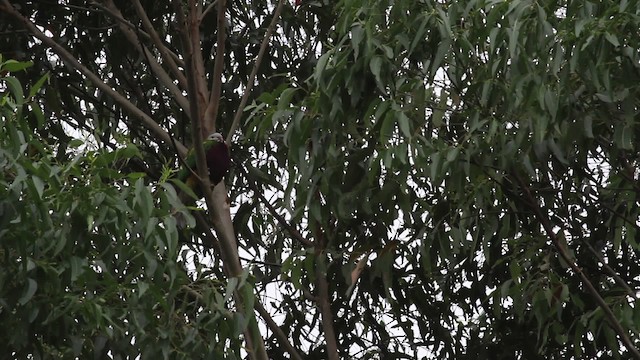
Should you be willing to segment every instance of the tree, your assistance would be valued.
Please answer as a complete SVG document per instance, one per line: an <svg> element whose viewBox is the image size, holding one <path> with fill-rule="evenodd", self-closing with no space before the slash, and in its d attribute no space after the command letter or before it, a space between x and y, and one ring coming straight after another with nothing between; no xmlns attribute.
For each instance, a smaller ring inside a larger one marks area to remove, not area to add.
<svg viewBox="0 0 640 360"><path fill-rule="evenodd" d="M0 229L13 240L2 244L5 264L12 264L11 286L2 286L2 307L16 313L12 325L32 327L7 345L17 354L86 355L103 350L111 356L211 356L290 358L638 358L638 262L638 127L639 45L637 2L367 1L237 2L29 2L1 1L2 53L34 65L7 78L13 90L5 116L20 124L19 132L4 131L3 141L12 152L3 175L4 207L20 204ZM183 207L174 194L182 188L169 171L182 165L187 147L201 148L202 138L214 129L227 134L234 165L224 184L209 188L204 166L197 166L206 197L200 211ZM58 252L46 248L48 233L57 229L40 218L77 224L69 234L86 234ZM35 84L47 70L52 75L42 94L34 90L25 103L16 100L17 83ZM40 316L53 307L68 329L65 340ZM103 292L82 303L94 311L44 301ZM172 216L177 211L194 216L191 229L177 230ZM105 207L72 206L81 198L98 200ZM43 233L34 239L24 235L34 222ZM168 340L162 349L144 347L157 337ZM124 289L135 289L136 306L130 306ZM53 175L58 180L47 188L38 181ZM122 319L116 332L103 319ZM84 185L66 195L69 181ZM24 155L30 144L40 151ZM65 274L50 286L51 276Z"/></svg>

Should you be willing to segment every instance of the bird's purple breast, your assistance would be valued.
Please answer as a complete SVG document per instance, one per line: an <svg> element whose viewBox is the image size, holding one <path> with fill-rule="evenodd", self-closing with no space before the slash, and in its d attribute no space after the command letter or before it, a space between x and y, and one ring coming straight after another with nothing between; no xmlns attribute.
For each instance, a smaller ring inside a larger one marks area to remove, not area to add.
<svg viewBox="0 0 640 360"><path fill-rule="evenodd" d="M222 143L218 143L213 145L208 151L206 155L207 163L209 170L210 181L215 185L215 184L219 183L226 174L230 167L231 162L228 148L226 144Z"/></svg>

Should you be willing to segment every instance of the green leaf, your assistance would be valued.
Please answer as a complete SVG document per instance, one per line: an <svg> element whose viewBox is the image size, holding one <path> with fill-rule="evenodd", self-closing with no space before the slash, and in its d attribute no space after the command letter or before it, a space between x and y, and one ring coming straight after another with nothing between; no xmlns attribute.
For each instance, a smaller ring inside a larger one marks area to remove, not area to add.
<svg viewBox="0 0 640 360"><path fill-rule="evenodd" d="M50 73L45 73L30 89L29 94L29 98L31 98L37 94L38 92L42 87L44 83L48 81L50 77Z"/></svg>
<svg viewBox="0 0 640 360"><path fill-rule="evenodd" d="M410 138L412 135L410 123L410 119L408 118L404 112L400 111L396 114L398 114L398 121L399 127L403 134L406 138Z"/></svg>
<svg viewBox="0 0 640 360"><path fill-rule="evenodd" d="M351 29L351 45L353 49L354 53L354 57L357 61L358 58L360 47L361 42L364 37L364 30L361 24L355 23Z"/></svg>
<svg viewBox="0 0 640 360"><path fill-rule="evenodd" d="M460 148L456 147L453 147L447 151L446 159L446 162L452 162L458 158L458 155L460 151Z"/></svg>
<svg viewBox="0 0 640 360"><path fill-rule="evenodd" d="M291 100L293 96L299 89L297 88L288 88L284 90L283 90L281 94L279 99L277 108L280 110L289 109L291 106Z"/></svg>
<svg viewBox="0 0 640 360"><path fill-rule="evenodd" d="M233 315L233 327L234 329L233 334L236 338L237 337L243 334L244 330L246 329L249 322L249 321L243 314L239 312L235 312Z"/></svg>
<svg viewBox="0 0 640 360"><path fill-rule="evenodd" d="M14 98L17 105L20 106L24 103L25 99L24 98L24 93L21 84L17 78L9 76L2 78L6 83L10 91Z"/></svg>
<svg viewBox="0 0 640 360"><path fill-rule="evenodd" d="M605 37L613 46L618 47L620 46L617 36L614 35L609 32L605 32Z"/></svg>
<svg viewBox="0 0 640 360"><path fill-rule="evenodd" d="M44 114L38 103L34 102L33 102L29 104L29 106L31 111L35 117L37 122L37 126L38 128L42 128L44 126L45 122Z"/></svg>
<svg viewBox="0 0 640 360"><path fill-rule="evenodd" d="M592 21L590 18L581 18L583 19L578 19L575 23L575 33L576 37L579 37L585 25Z"/></svg>
<svg viewBox="0 0 640 360"><path fill-rule="evenodd" d="M35 188L39 198L42 199L43 194L44 190L44 183L39 177L35 176L34 175L31 179Z"/></svg>
<svg viewBox="0 0 640 360"><path fill-rule="evenodd" d="M394 112L391 111L386 113L383 120L382 125L380 132L380 142L384 144L388 142L393 135L395 128L396 121Z"/></svg>
<svg viewBox="0 0 640 360"><path fill-rule="evenodd" d="M69 260L70 264L71 274L71 281L73 282L77 280L79 276L80 276L84 273L86 264L86 260L80 258L76 256L72 256Z"/></svg>
<svg viewBox="0 0 640 360"><path fill-rule="evenodd" d="M614 142L616 146L622 149L627 150L634 150L634 134L633 129L634 125L632 121L631 122L621 125L616 126L614 132Z"/></svg>
<svg viewBox="0 0 640 360"><path fill-rule="evenodd" d="M593 117L590 115L586 115L583 120L583 124L584 128L585 136L592 139L594 138L593 129Z"/></svg>
<svg viewBox="0 0 640 360"><path fill-rule="evenodd" d="M508 48L511 60L512 59L516 59L517 53L518 55L519 45L519 38L520 24L517 20L512 27L513 28L507 29L507 30L509 37L509 46Z"/></svg>
<svg viewBox="0 0 640 360"><path fill-rule="evenodd" d="M135 208L140 211L140 219L145 222L149 220L153 207L153 200L149 191L144 183L143 179L141 178L136 181L135 186L135 197L136 201L139 206Z"/></svg>
<svg viewBox="0 0 640 360"><path fill-rule="evenodd" d="M25 287L21 296L18 300L19 305L24 305L32 299L38 288L38 285L36 281L28 277L27 281L26 288Z"/></svg>
<svg viewBox="0 0 640 360"><path fill-rule="evenodd" d="M144 296L144 295L150 287L148 283L144 281L139 281L136 283L138 290L138 296L139 298Z"/></svg>
<svg viewBox="0 0 640 360"><path fill-rule="evenodd" d="M549 118L548 120L547 116L542 115L535 118L531 120L534 126L534 144L542 143L545 139L547 134L547 129Z"/></svg>
<svg viewBox="0 0 640 360"><path fill-rule="evenodd" d="M20 62L15 60L8 60L0 64L0 70L4 70L10 72L17 72L28 68L32 66L33 66L33 61Z"/></svg>
<svg viewBox="0 0 640 360"><path fill-rule="evenodd" d="M435 152L431 154L430 159L431 159L430 166L430 177L433 182L437 183L439 178L440 163L442 156L440 152Z"/></svg>
<svg viewBox="0 0 640 360"><path fill-rule="evenodd" d="M381 91L385 92L384 86L381 84L383 84L383 80L381 76L381 70L383 62L383 58L380 56L374 56L369 63L370 69L375 78L378 85Z"/></svg>
<svg viewBox="0 0 640 360"><path fill-rule="evenodd" d="M443 66L442 61L449 51L451 43L449 39L443 39L439 44L434 58L430 68L429 77L433 77L438 69Z"/></svg>
<svg viewBox="0 0 640 360"><path fill-rule="evenodd" d="M70 141L69 141L67 145L68 147L74 149L72 148L77 148L83 145L84 145L84 141L83 141L79 139L75 138Z"/></svg>
<svg viewBox="0 0 640 360"><path fill-rule="evenodd" d="M440 96L439 102L437 108L433 109L433 113L431 119L433 126L437 128L441 127L443 124L443 119L445 111L447 105L448 95L445 91L441 91Z"/></svg>
<svg viewBox="0 0 640 360"><path fill-rule="evenodd" d="M327 52L320 57L316 65L314 74L314 78L320 82L322 82L322 75L324 72L327 66L328 61L332 54L331 52Z"/></svg>

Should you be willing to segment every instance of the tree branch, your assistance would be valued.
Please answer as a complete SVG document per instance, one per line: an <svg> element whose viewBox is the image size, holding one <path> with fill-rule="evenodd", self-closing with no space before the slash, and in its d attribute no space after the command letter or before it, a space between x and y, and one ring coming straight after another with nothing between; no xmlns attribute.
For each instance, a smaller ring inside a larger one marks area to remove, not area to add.
<svg viewBox="0 0 640 360"><path fill-rule="evenodd" d="M136 10L142 22L143 26L150 36L150 37L171 71L178 81L182 88L187 88L186 78L181 70L179 70L178 66L171 55L169 50L163 43L153 26L139 0L132 0Z"/></svg>
<svg viewBox="0 0 640 360"><path fill-rule="evenodd" d="M627 332L622 326L613 313L608 305L588 278L567 251L560 241L557 235L553 230L553 226L548 218L543 211L535 197L534 197L526 183L517 174L513 174L519 186L524 192L528 201L535 215L541 223L546 234L551 240L562 259L566 262L575 274L579 276L584 286L595 300L603 311L610 325L618 335L625 346L635 359L640 359L640 353L628 336Z"/></svg>
<svg viewBox="0 0 640 360"><path fill-rule="evenodd" d="M302 360L302 358L291 344L289 341L287 336L282 330L276 323L260 302L256 301L254 305L256 309L261 316L265 321L270 330L271 329L278 340L286 349L289 353L293 359Z"/></svg>
<svg viewBox="0 0 640 360"><path fill-rule="evenodd" d="M90 3L96 7L112 16L114 19L122 23L131 29L142 35L146 40L152 40L150 35L133 24L124 18L120 17L115 13L108 8L100 4L94 0ZM176 64L180 67L184 67L184 63L182 59L174 52L169 49L165 46L165 48L168 54ZM70 5L66 5L70 7Z"/></svg>
<svg viewBox="0 0 640 360"><path fill-rule="evenodd" d="M74 56L63 47L52 39L48 37L35 26L30 20L26 18L10 4L8 0L2 0L2 5L0 10L12 16L17 20L35 37L41 41L70 65L88 78L95 86L109 95L125 110L141 120L145 126L158 136L159 139L169 145L172 143L169 133L165 130L149 116L104 82L99 77L86 67L79 62ZM176 141L176 149L181 156L186 156L187 150L181 143Z"/></svg>
<svg viewBox="0 0 640 360"><path fill-rule="evenodd" d="M321 262L326 261L326 239L323 231L319 223L314 219L311 224L316 239L315 244L315 268L316 286L317 294L315 298L321 313L321 325L325 338L327 355L329 360L339 360L339 353L334 326L333 313L331 309L331 305L329 287L326 276L326 266L321 266ZM318 191L316 194L319 197Z"/></svg>
<svg viewBox="0 0 640 360"><path fill-rule="evenodd" d="M322 315L322 327L325 338L328 357L331 360L339 360L338 348L333 323L333 313L331 309L329 296L328 283L326 277L326 273L320 273L316 272L316 285L318 289L318 293L316 299Z"/></svg>
<svg viewBox="0 0 640 360"><path fill-rule="evenodd" d="M240 168L245 177L248 181L249 186L251 189L259 198L279 224L287 230L293 239L305 246L310 247L314 246L313 242L307 239L292 225L281 215L275 209L265 197L262 191L261 192L256 183L252 181L249 177L248 171L244 167L240 166Z"/></svg>
<svg viewBox="0 0 640 360"><path fill-rule="evenodd" d="M195 87L196 91L189 96L197 96L199 103L203 104L204 108L198 113L203 116L198 118L201 122L201 130L206 138L212 131L213 128L208 124L213 120L207 119L204 115L204 111L208 106L209 97L207 85L201 46L200 18L201 10L200 1L194 0L189 0L189 23L190 21L189 38L193 55L192 62L194 74Z"/></svg>
<svg viewBox="0 0 640 360"><path fill-rule="evenodd" d="M189 108L189 102L183 94L181 90L176 86L171 78L157 61L152 57L148 57L149 64L157 78L170 92L180 107L188 114L190 113ZM132 45L141 52L152 53L148 48L140 43L138 37L135 32L121 21L117 22L121 31ZM112 0L105 0L107 5L106 7L101 7L116 19L124 19L121 13Z"/></svg>
<svg viewBox="0 0 640 360"><path fill-rule="evenodd" d="M217 16L217 38L216 55L212 78L212 87L208 105L205 111L205 118L209 122L208 126L212 131L216 129L216 123L221 96L222 80L222 74L224 66L226 36L225 21L225 16L226 0L217 0L218 11ZM226 141L230 143L231 139L229 136ZM207 11L212 7L210 6L206 11Z"/></svg>
<svg viewBox="0 0 640 360"><path fill-rule="evenodd" d="M239 258L234 230L226 197L224 182L220 182L212 193L210 184L203 146L203 117L200 110L199 102L204 100L198 92L197 70L198 62L194 57L200 53L193 48L195 40L192 40L199 26L195 0L189 0L189 16L185 15L181 3L177 1L173 2L179 22L185 27L181 33L183 39L188 89L188 93L197 95L190 97L190 105L192 121L192 134L197 164L197 168L201 187L205 196L206 203L212 214L212 221L218 236L223 262L230 277L238 277L242 275L242 268ZM259 332L256 317L246 313L250 320L245 332L247 346L250 350L249 355L253 358L267 360L267 356L263 340ZM234 291L234 297L239 306L250 303L249 299L244 299L240 292ZM253 312L253 308L245 310ZM199 37L195 38L199 41Z"/></svg>
<svg viewBox="0 0 640 360"><path fill-rule="evenodd" d="M199 21L202 21L203 19L209 11L211 11L217 4L218 6L218 1L221 1L219 0L215 0L207 6L207 8L200 14L200 18Z"/></svg>
<svg viewBox="0 0 640 360"><path fill-rule="evenodd" d="M591 244L587 241L583 241L583 243L595 257L599 260L606 272L626 291L628 295L635 299L639 298L635 291L633 291L627 283L609 266L599 251L595 250Z"/></svg>
<svg viewBox="0 0 640 360"><path fill-rule="evenodd" d="M243 96L234 116L233 121L227 136L227 142L230 142L233 134L238 127L245 107L254 84L257 73L263 58L271 36L275 29L276 24L280 16L285 0L279 0L278 4L274 12L271 22L268 27L255 62L249 77Z"/></svg>

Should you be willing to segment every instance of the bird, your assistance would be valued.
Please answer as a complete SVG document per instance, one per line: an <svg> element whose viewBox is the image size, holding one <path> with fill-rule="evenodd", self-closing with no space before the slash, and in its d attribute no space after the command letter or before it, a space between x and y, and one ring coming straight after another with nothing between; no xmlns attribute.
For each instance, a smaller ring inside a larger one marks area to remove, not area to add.
<svg viewBox="0 0 640 360"><path fill-rule="evenodd" d="M208 169L209 181L213 187L220 183L230 168L231 162L229 148L225 142L223 136L217 132L212 132L203 142L203 148ZM201 199L204 195L198 177L197 163L195 149L191 149L188 153L181 169L176 175L176 179L183 183L192 192L186 192L183 186L179 186L183 190L178 193L179 200L187 207L193 206L197 200ZM184 230L188 227L187 222L187 218L175 208L171 209L175 217L178 229ZM181 233L178 235L184 238L187 236Z"/></svg>
<svg viewBox="0 0 640 360"><path fill-rule="evenodd" d="M203 145L210 182L213 187L221 182L228 171L231 163L229 149L222 135L217 132L213 132L204 140ZM196 196L195 200L191 195L181 195L180 198L186 205L202 198L204 194L200 186L200 182L197 177L198 173L196 155L194 149L191 149L187 155L182 168L177 175L177 179L183 182Z"/></svg>

